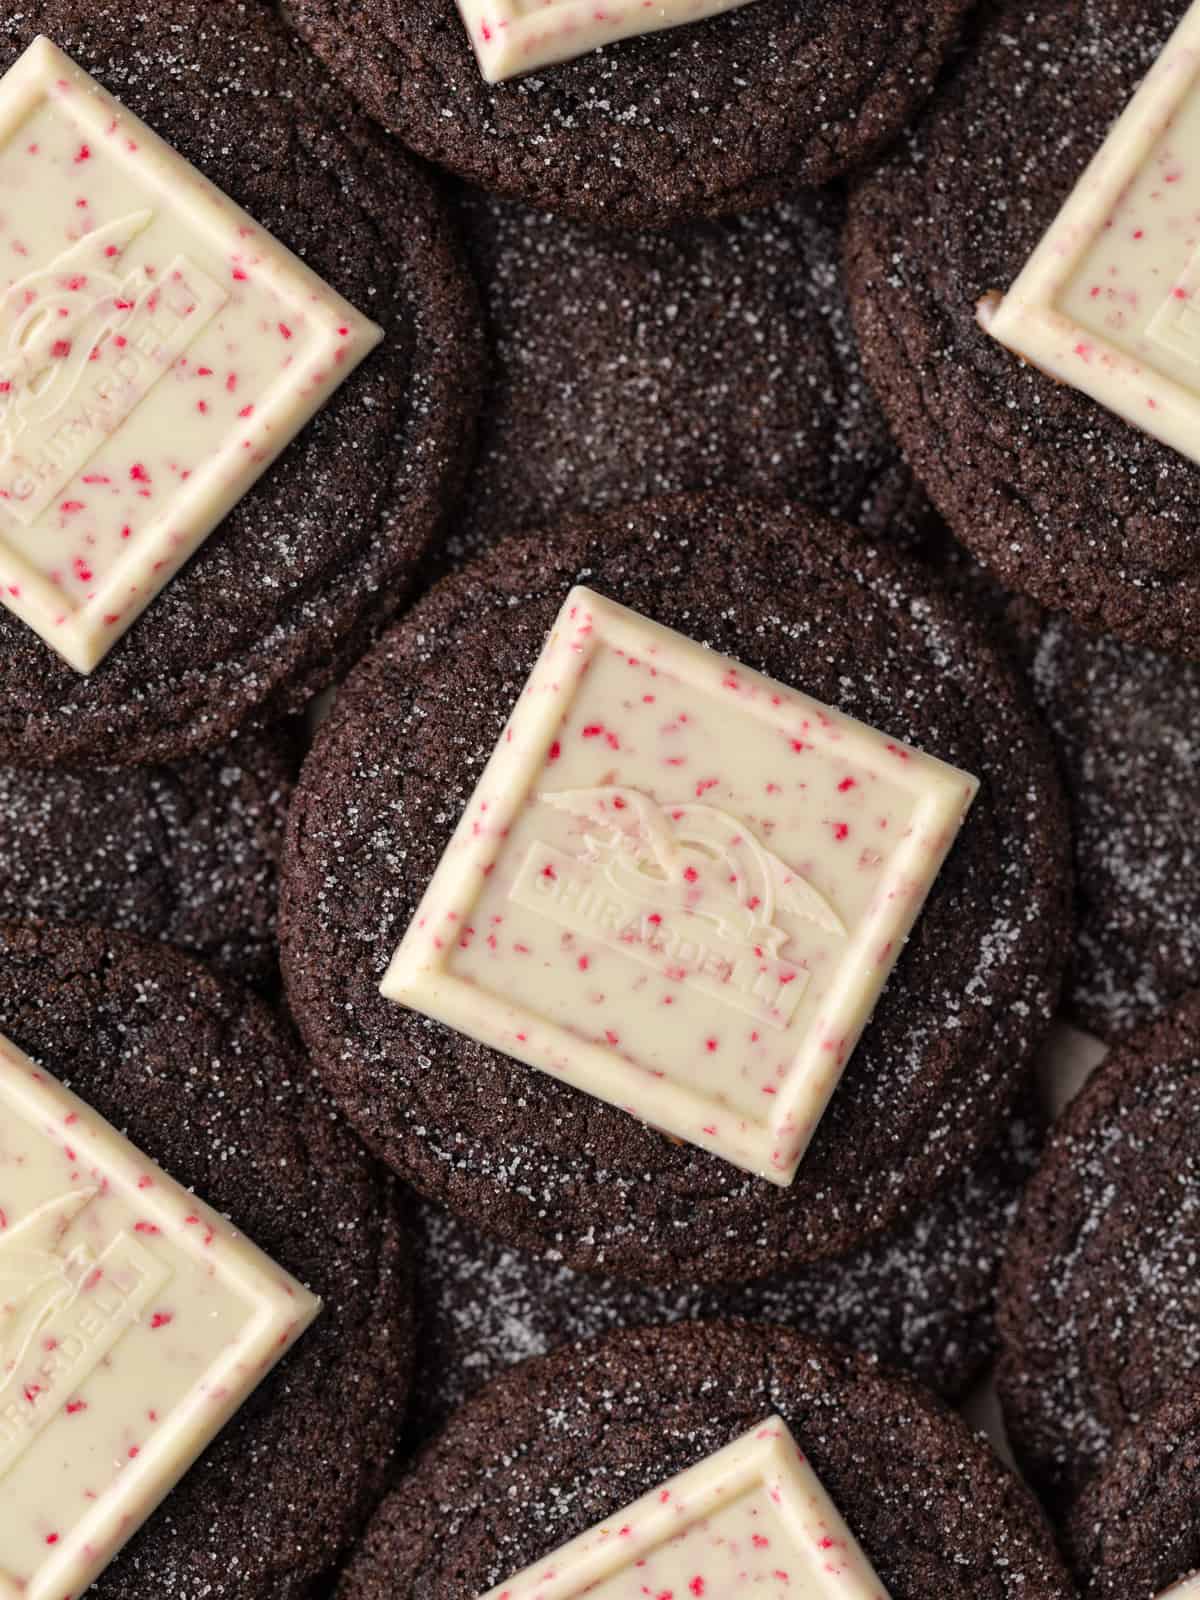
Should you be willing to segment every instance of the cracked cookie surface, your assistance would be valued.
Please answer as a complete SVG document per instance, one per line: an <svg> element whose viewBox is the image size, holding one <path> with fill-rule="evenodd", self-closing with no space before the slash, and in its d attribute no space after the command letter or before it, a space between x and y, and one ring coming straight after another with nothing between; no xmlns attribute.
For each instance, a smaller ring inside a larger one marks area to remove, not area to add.
<svg viewBox="0 0 1200 1600"><path fill-rule="evenodd" d="M747 1280L848 1250L905 1217L984 1149L1017 1095L1034 1047L1052 1014L1070 937L1064 808L1048 745L1015 673L987 635L917 568L850 529L796 507L774 507L717 493L653 501L506 543L434 589L351 675L306 764L289 819L281 909L283 967L293 1012L331 1089L367 1142L424 1192L495 1235L583 1269L664 1282ZM982 789L790 1189L777 1189L696 1148L673 1145L633 1117L381 997L377 987L570 586L577 581L985 779Z"/></svg>
<svg viewBox="0 0 1200 1600"><path fill-rule="evenodd" d="M927 94L972 0L763 0L691 26L647 35L503 84L488 85L482 78L454 0L285 0L282 10L372 115L421 154L485 188L603 224L659 227L684 218L750 209L799 186L826 183L894 138Z"/></svg>

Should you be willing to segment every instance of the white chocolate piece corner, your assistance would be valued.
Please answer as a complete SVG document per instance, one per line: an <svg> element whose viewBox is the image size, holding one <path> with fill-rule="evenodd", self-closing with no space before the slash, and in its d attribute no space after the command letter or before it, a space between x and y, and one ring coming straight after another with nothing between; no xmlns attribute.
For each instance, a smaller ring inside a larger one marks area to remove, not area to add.
<svg viewBox="0 0 1200 1600"><path fill-rule="evenodd" d="M1195 225L1200 205L1200 3L1193 4L1007 294L986 297L979 307L979 322L986 332L1038 369L1086 394L1133 425L1200 464L1200 234Z"/></svg>
<svg viewBox="0 0 1200 1600"><path fill-rule="evenodd" d="M106 1567L315 1318L320 1302L223 1219L161 1171L85 1104L0 1037L0 1600L54 1600L80 1595Z"/></svg>
<svg viewBox="0 0 1200 1600"><path fill-rule="evenodd" d="M1179 1582L1159 1596L1159 1600L1200 1600L1200 1572Z"/></svg>
<svg viewBox="0 0 1200 1600"><path fill-rule="evenodd" d="M493 83L573 58L622 39L694 23L745 5L750 0L606 0L598 5L595 0L458 0L458 7L485 81Z"/></svg>
<svg viewBox="0 0 1200 1600"><path fill-rule="evenodd" d="M705 1596L709 1600L862 1600L889 1600L882 1582L781 1418L776 1416L523 1572L492 1589L482 1600L636 1600L645 1595Z"/></svg>
<svg viewBox="0 0 1200 1600"><path fill-rule="evenodd" d="M977 780L583 588L570 595L381 985L382 993L778 1185L788 1186L978 788Z"/></svg>
<svg viewBox="0 0 1200 1600"><path fill-rule="evenodd" d="M88 674L380 339L382 333L44 37L37 39L0 82L0 349L0 600L78 672Z"/></svg>

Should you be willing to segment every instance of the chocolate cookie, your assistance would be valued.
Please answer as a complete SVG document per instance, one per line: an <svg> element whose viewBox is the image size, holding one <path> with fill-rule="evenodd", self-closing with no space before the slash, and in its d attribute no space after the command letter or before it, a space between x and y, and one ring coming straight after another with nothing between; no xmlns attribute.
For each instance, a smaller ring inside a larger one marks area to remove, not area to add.
<svg viewBox="0 0 1200 1600"><path fill-rule="evenodd" d="M1064 1001L1076 1020L1106 1038L1149 1022L1200 982L1200 859L1195 848L1197 747L1196 730L1200 725L1200 666L1112 640L1091 638L1061 619L1042 619L1032 663L1034 694L1054 734L1067 786L1073 824L1078 925Z"/></svg>
<svg viewBox="0 0 1200 1600"><path fill-rule="evenodd" d="M1026 596L1012 594L948 535L926 534L920 552L975 608L992 617L1030 675L1034 698L1053 735L1071 810L1077 927L1062 1001L1069 1017L1107 1040L1154 1020L1200 981L1200 865L1193 846L1197 754L1193 732L1200 719L1200 669L1187 662L1107 638L1088 635L1063 616L1052 616Z"/></svg>
<svg viewBox="0 0 1200 1600"><path fill-rule="evenodd" d="M1006 657L917 570L815 513L712 495L659 500L508 543L435 589L353 674L309 757L289 820L281 909L283 964L293 1010L330 1087L366 1140L422 1191L508 1243L557 1255L570 1267L661 1282L745 1280L853 1249L872 1233L897 1223L983 1149L1018 1091L1029 1056L1053 1010L1068 937L1066 842L1062 802L1048 747ZM708 1152L670 1142L634 1118L381 997L377 986L571 584L582 577L614 599L984 777L983 788L790 1188L754 1179Z"/></svg>
<svg viewBox="0 0 1200 1600"><path fill-rule="evenodd" d="M356 656L407 586L461 476L475 404L478 355L471 294L443 209L428 179L365 124L347 116L344 98L262 3L223 8L218 22L210 8L174 0L146 9L129 0L35 0L0 18L0 68L7 68L38 33L47 33L208 177L385 329L385 340L86 679L64 664L26 624L0 610L0 760L25 764L162 762L219 745L253 711L274 718L296 710Z"/></svg>
<svg viewBox="0 0 1200 1600"><path fill-rule="evenodd" d="M962 1397L993 1348L995 1279L1020 1188L1035 1166L1041 1122L1032 1105L1010 1121L997 1148L907 1224L847 1258L818 1264L791 1276L743 1286L650 1288L578 1275L566 1267L496 1243L429 1202L415 1202L412 1214L419 1291L417 1374L407 1436L414 1444L431 1436L471 1393L521 1359L622 1327L736 1317L780 1323L863 1350L914 1373L927 1386L951 1400Z"/></svg>
<svg viewBox="0 0 1200 1600"><path fill-rule="evenodd" d="M302 1597L356 1531L379 1487L405 1402L411 1356L410 1260L393 1189L334 1115L288 1034L261 1002L171 949L84 927L56 929L0 925L0 1031L53 1072L183 1184L192 1187L325 1300L321 1318L113 1564L92 1591L101 1600L156 1593L191 1600Z"/></svg>
<svg viewBox="0 0 1200 1600"><path fill-rule="evenodd" d="M378 0L357 7L342 0L285 0L283 11L371 114L421 154L495 192L608 225L660 227L681 219L751 208L801 185L825 183L893 138L927 94L971 0L826 0L798 7L786 0L763 0L690 26L636 38L512 81L489 85L482 77L454 0ZM602 296L606 284L582 287L585 299Z"/></svg>
<svg viewBox="0 0 1200 1600"><path fill-rule="evenodd" d="M863 377L841 279L839 236L844 204L833 192L805 194L746 215L655 232L613 233L468 191L458 204L467 248L484 300L493 363L482 412L479 455L449 541L452 554L473 553L507 533L545 524L565 512L595 511L669 492L727 487L749 494L795 498L875 531L917 532L926 510Z"/></svg>
<svg viewBox="0 0 1200 1600"><path fill-rule="evenodd" d="M175 944L205 958L217 969L261 983L277 967L274 940L277 868L299 750L290 733L250 731L228 748L172 766L98 769L0 769L0 917L17 920L86 921Z"/></svg>
<svg viewBox="0 0 1200 1600"><path fill-rule="evenodd" d="M1067 1554L1078 1575L1085 1600L1124 1600L1156 1596L1200 1567L1200 1388L1188 1385L1168 1398L1146 1421L1130 1430L1124 1441L1081 1496L1064 1530Z"/></svg>
<svg viewBox="0 0 1200 1600"><path fill-rule="evenodd" d="M777 1413L782 1416L895 1600L927 1600L934 1595L976 1600L1068 1600L1074 1591L1033 1498L958 1418L909 1380L881 1374L873 1362L782 1328L712 1323L620 1333L527 1363L504 1375L464 1407L379 1511L343 1579L337 1600L378 1600L400 1593L444 1600L480 1595Z"/></svg>
<svg viewBox="0 0 1200 1600"><path fill-rule="evenodd" d="M852 197L847 242L851 295L866 368L909 461L956 533L1002 580L1092 629L1179 654L1200 655L1200 468L1071 387L1058 384L983 333L976 320L976 303L992 291L1008 289L1185 9L1165 0L1074 0L1033 8L1017 0L985 0L953 76L910 138L861 183Z"/></svg>
<svg viewBox="0 0 1200 1600"><path fill-rule="evenodd" d="M1106 1462L1132 1426L1200 1364L1200 1299L1194 1267L1198 1240L1197 1129L1200 1125L1200 997L1192 996L1169 1017L1124 1043L1085 1086L1053 1130L1038 1172L1026 1191L1001 1277L999 1386L1010 1437L1030 1480L1057 1505L1066 1504Z"/></svg>

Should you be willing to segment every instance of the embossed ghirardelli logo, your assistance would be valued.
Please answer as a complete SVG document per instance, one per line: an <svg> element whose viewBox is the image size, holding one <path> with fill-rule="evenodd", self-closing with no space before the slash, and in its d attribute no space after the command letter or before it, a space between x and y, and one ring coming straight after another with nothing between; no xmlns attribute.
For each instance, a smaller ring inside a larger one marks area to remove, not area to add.
<svg viewBox="0 0 1200 1600"><path fill-rule="evenodd" d="M637 789L610 786L540 794L538 800L571 816L580 825L580 852L574 855L540 842L530 847L510 894L517 903L656 969L670 979L692 983L719 1000L781 1030L789 1026L812 974L787 954L798 924L817 929L828 939L842 940L847 932L835 909L806 879L764 845L744 821L706 804L660 805Z"/></svg>
<svg viewBox="0 0 1200 1600"><path fill-rule="evenodd" d="M87 1241L73 1237L74 1226L101 1197L98 1189L80 1189L42 1205L19 1222L0 1231L0 1475L1 1479L114 1347L172 1276L171 1270L128 1233L117 1234L99 1254Z"/></svg>
<svg viewBox="0 0 1200 1600"><path fill-rule="evenodd" d="M226 293L193 262L178 255L165 273L151 277L139 269L118 277L114 268L127 248L154 222L154 213L144 209L90 232L49 263L15 282L0 299L0 509L27 526L34 521L131 413L229 299Z"/></svg>
<svg viewBox="0 0 1200 1600"><path fill-rule="evenodd" d="M94 1257L87 1245L66 1246L65 1239L75 1219L97 1198L97 1189L75 1191L38 1209L14 1227L0 1232L0 1400L8 1384L14 1381L33 1341L45 1324L73 1298L87 1272L94 1264Z"/></svg>

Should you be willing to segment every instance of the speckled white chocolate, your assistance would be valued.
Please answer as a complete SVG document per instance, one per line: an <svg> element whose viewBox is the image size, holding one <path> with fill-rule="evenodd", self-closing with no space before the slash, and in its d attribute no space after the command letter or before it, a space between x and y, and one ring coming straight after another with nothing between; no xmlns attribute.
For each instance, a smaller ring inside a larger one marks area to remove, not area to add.
<svg viewBox="0 0 1200 1600"><path fill-rule="evenodd" d="M1160 1596L1158 1600L1200 1600L1200 1573L1183 1580L1166 1591Z"/></svg>
<svg viewBox="0 0 1200 1600"><path fill-rule="evenodd" d="M888 1600L885 1588L780 1417L774 1417L586 1534L491 1591L481 1600L571 1600L586 1593L590 1600L643 1600L644 1596L729 1600L743 1594L759 1600Z"/></svg>
<svg viewBox="0 0 1200 1600"><path fill-rule="evenodd" d="M979 307L981 325L995 338L1050 375L1086 393L1133 424L1200 463L1200 0L1186 16L1009 292L1000 301L989 295Z"/></svg>
<svg viewBox="0 0 1200 1600"><path fill-rule="evenodd" d="M318 1313L319 1302L220 1217L174 1182L78 1099L0 1036L0 1600L58 1600L79 1595L103 1570Z"/></svg>
<svg viewBox="0 0 1200 1600"><path fill-rule="evenodd" d="M782 1186L790 1181L978 787L976 780L582 588L571 594L385 977L381 992Z"/></svg>
<svg viewBox="0 0 1200 1600"><path fill-rule="evenodd" d="M88 673L373 346L381 333L44 38L38 39L0 82L0 600L80 672Z"/></svg>
<svg viewBox="0 0 1200 1600"><path fill-rule="evenodd" d="M693 23L743 5L749 0L600 0L468 0L456 0L485 80L494 82L581 55L616 40Z"/></svg>

